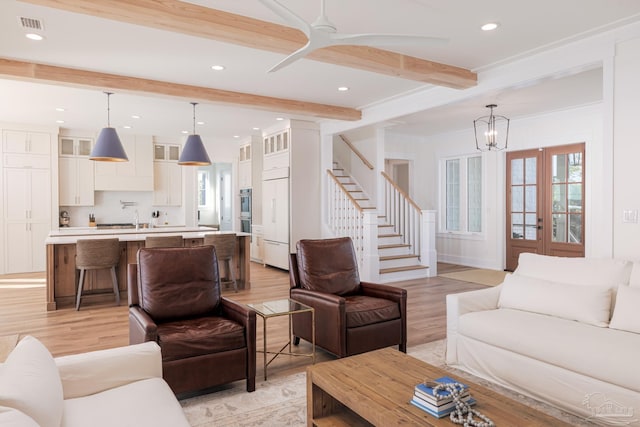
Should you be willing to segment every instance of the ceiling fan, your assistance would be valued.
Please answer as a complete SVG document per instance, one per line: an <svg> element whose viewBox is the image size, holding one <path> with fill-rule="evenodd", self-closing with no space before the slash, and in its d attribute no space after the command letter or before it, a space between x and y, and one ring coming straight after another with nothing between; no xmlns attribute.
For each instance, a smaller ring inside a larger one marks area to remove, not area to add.
<svg viewBox="0 0 640 427"><path fill-rule="evenodd" d="M307 44L285 58L268 71L275 72L287 66L317 49L339 45L382 46L433 43L446 43L449 39L437 37L408 35L382 34L344 34L338 33L336 27L327 17L325 13L325 0L321 0L321 14L313 23L309 24L296 14L276 0L258 0L283 19L290 25L302 31L308 38Z"/></svg>

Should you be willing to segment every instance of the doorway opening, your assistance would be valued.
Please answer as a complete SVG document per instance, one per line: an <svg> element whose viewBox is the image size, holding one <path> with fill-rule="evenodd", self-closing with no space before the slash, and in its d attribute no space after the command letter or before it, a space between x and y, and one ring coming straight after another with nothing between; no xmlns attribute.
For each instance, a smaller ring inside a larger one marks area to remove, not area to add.
<svg viewBox="0 0 640 427"><path fill-rule="evenodd" d="M233 228L232 213L232 202L233 198L232 193L231 171L232 167L231 163L214 163L210 165L198 167L197 176L198 225L213 227L223 231L231 231Z"/></svg>

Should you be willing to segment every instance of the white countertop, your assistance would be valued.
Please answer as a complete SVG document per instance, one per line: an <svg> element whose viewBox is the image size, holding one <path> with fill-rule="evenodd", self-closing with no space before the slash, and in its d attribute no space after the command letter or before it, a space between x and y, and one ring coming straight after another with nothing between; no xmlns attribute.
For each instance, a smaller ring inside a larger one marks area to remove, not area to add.
<svg viewBox="0 0 640 427"><path fill-rule="evenodd" d="M167 235L179 235L186 239L193 238L203 238L205 234L219 234L234 233L230 231L217 231L211 227L161 226L163 227L134 229L99 229L96 227L69 227L51 231L45 242L47 244L69 244L76 243L78 239L95 239L112 237L116 237L122 241L144 241L148 235L157 235L159 232ZM238 232L234 232L239 236L250 236L250 233Z"/></svg>

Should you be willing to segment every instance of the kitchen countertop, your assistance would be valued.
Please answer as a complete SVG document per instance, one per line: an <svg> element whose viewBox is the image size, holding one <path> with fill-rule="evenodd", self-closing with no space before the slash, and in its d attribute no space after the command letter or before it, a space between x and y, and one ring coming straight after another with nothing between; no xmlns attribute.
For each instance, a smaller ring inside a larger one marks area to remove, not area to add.
<svg viewBox="0 0 640 427"><path fill-rule="evenodd" d="M160 227L133 229L128 228L122 229L99 229L96 227L66 227L51 231L44 244L71 244L76 243L78 239L95 239L112 237L116 237L123 241L144 241L148 235L156 235L160 233L167 233L167 235L181 235L184 239L195 238L203 238L205 234L219 234L234 233L230 231L218 231L209 227L164 226ZM235 232L236 236L250 236L250 233L240 232Z"/></svg>

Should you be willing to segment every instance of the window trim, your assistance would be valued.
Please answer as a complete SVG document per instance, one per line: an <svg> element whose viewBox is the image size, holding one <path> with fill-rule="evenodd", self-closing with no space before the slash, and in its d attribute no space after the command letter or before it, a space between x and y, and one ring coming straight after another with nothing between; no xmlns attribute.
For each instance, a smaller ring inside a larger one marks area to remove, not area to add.
<svg viewBox="0 0 640 427"><path fill-rule="evenodd" d="M439 173L438 224L437 236L454 236L457 238L484 239L486 231L486 178L485 155L482 153L468 153L459 155L443 156L438 161ZM481 231L469 231L469 222L468 218L469 212L468 185L468 164L469 158L479 157L481 171L480 178L481 198L480 209L482 216L480 223ZM447 230L447 162L451 160L459 160L460 185L459 198L460 203L459 216L459 222L461 230Z"/></svg>

